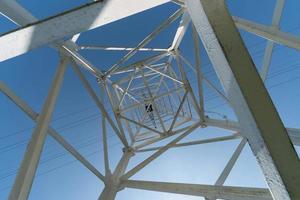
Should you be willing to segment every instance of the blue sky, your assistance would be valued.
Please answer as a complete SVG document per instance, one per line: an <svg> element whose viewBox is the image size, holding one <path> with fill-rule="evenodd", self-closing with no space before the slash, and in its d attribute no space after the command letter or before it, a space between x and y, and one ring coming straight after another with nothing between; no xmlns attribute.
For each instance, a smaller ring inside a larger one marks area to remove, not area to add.
<svg viewBox="0 0 300 200"><path fill-rule="evenodd" d="M66 71L64 82L57 103L51 124L92 163L101 171L104 172L103 159L100 138L99 112L70 67ZM48 137L29 199L33 200L76 199L96 199L103 188L103 184L62 148L50 137ZM132 179L160 181L213 184L237 145L239 140L234 141L183 148L173 149L164 154L134 176ZM49 47L42 47L15 58L0 63L0 80L4 82L36 111L40 111L51 83L58 61L58 53ZM6 200L34 125L32 121L4 96L0 93L0 200ZM300 80L300 63L298 51L276 44L266 85L283 121L286 126L299 128L300 92L299 88ZM145 12L82 34L78 42L80 44L124 46L131 47L136 45L165 19L178 9L176 5L169 3ZM267 187L249 147L246 146L225 185L263 187ZM242 1L227 0L230 12L234 15L267 25L271 23L274 8L276 0L246 0ZM81 5L87 1L55 0L40 1L36 0L27 1L22 0L17 1L39 19L45 18L63 11ZM152 199L163 200L191 200L200 198L137 190L127 189L118 193L117 200L148 200ZM300 33L299 14L300 1L294 0L287 0L281 22L281 29L299 36ZM115 63L125 53L117 52L81 51L82 55L88 59L96 66L101 69L105 69ZM258 69L261 67L265 44L265 40L248 33L240 32ZM231 119L235 119L233 112L214 92L205 86L206 110L224 115ZM171 43L178 25L178 20L148 45L150 47L167 48ZM230 132L214 128L207 128L202 130L198 129L183 141L226 135ZM117 163L121 155L121 144L115 135L109 130L110 157L112 166ZM184 39L180 48L186 58L194 64L192 39L190 29ZM202 47L201 60L205 75L220 88L219 84ZM16 26L4 17L0 16L0 34L14 29ZM149 153L143 153L134 157L129 165L130 169L149 155ZM93 87L98 91L94 77L85 73ZM137 60L146 55L141 53L131 60ZM214 118L219 115L209 114ZM191 79L192 84L197 83ZM107 100L105 104L109 107Z"/></svg>

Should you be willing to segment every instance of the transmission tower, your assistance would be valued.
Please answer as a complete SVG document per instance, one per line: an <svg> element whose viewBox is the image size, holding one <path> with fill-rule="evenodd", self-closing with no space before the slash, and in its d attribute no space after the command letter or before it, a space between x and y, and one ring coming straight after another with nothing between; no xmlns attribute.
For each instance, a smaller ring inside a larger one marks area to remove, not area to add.
<svg viewBox="0 0 300 200"><path fill-rule="evenodd" d="M285 0L277 0L271 27L233 16L228 11L224 0L114 0L96 1L40 21L33 16L14 0L1 0L0 5L0 12L21 28L0 36L0 60L2 61L16 57L38 47L48 45L60 52L60 61L41 113L36 112L4 83L0 81L0 90L36 123L36 124L8 200L24 200L28 198L45 141L48 134L52 137L81 163L104 183L105 187L98 200L114 200L119 191L129 188L199 196L209 199L274 199L279 200L300 199L300 162L293 145L300 145L300 129L285 128L264 85L268 71L274 42L300 50L300 38L279 30L279 23ZM59 93L65 70L70 65L80 79L84 87L103 115L101 120L105 172L101 172L85 158L54 129L49 125L57 97ZM223 142L228 140L240 140L240 143L214 185L161 182L134 180L130 178L169 149L211 143ZM81 32L91 30L166 3L171 2L178 5L178 10L161 24L134 48L91 46L80 46L76 42ZM248 143L263 172L269 188L258 188L223 186L243 148ZM238 120L211 118L204 105L203 84L207 84L213 90L231 106ZM259 74L241 38L237 28L253 33L268 40L261 74ZM122 59L107 70L96 68L78 52L83 49L91 49L121 51L128 52ZM146 48L147 44L178 18L181 19L173 41L168 48ZM205 128L209 126L234 131L232 135L188 142L179 142L199 128ZM109 160L107 138L107 124L122 143L123 155L115 169L111 169ZM223 88L222 92L202 73L200 59L199 41L201 41ZM183 56L179 46L189 26L192 27L195 57L195 65ZM140 152L150 152L154 153L131 169L127 169L130 159ZM151 52L156 54L130 64L129 59L141 51ZM92 74L99 89L95 91L84 75L83 70ZM192 85L186 71L191 70L197 83ZM173 137L165 146L154 145L162 140ZM108 101L113 109L113 114L109 113L103 102ZM73 37L68 40L64 39L69 36Z"/></svg>

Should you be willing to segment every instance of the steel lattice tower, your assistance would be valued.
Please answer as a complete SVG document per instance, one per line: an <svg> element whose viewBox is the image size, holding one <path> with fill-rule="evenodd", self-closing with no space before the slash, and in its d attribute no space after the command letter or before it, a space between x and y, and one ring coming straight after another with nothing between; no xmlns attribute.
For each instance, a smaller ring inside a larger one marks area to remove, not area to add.
<svg viewBox="0 0 300 200"><path fill-rule="evenodd" d="M274 199L278 200L293 199L300 199L300 161L292 145L300 145L300 130L293 128L285 128L264 85L268 71L274 43L278 43L300 50L300 38L279 30L279 23L285 0L277 0L271 27L229 15L224 0L172 0L180 8L160 25L134 48L79 46L76 42L81 32L87 31L166 3L171 0L114 0L96 1L46 19L40 22L14 0L0 0L0 12L21 28L0 36L0 60L3 61L25 53L40 46L49 45L59 51L61 56L56 73L41 112L37 113L5 84L0 81L0 90L36 123L35 127L10 195L9 200L24 200L28 198L47 134L51 136L63 147L104 183L105 187L98 199L103 200L115 199L117 192L125 188L132 188L199 196L209 199ZM80 79L84 87L102 113L102 132L105 172L101 172L86 159L54 129L49 126L51 117L67 65L71 66ZM226 141L226 140L240 139L240 143L214 185L191 184L145 181L134 180L130 178L170 148ZM260 166L269 188L257 188L222 186L246 143L248 143ZM226 119L222 120L208 117L204 105L203 86L205 82L230 105L236 114L238 121ZM253 33L268 40L263 68L259 74L241 38L237 28ZM122 59L107 70L97 68L80 54L79 49L89 49L129 51ZM107 140L107 124L111 127L123 145L123 155L115 169L110 169ZM181 19L172 44L166 49L145 47L149 42L178 18ZM204 128L208 126L217 127L233 131L232 135L188 142L179 142L198 128ZM203 43L206 52L223 87L223 91L218 90L204 75L201 70L199 40ZM179 46L190 24L194 43L195 67L184 57ZM132 168L127 170L128 163L135 153L153 151L153 154ZM128 64L124 64L139 51L147 51L156 52L156 55ZM81 70L85 70L95 76L95 82L99 87L99 91L95 91ZM197 81L195 86L191 84L186 73L187 69L192 70ZM164 146L147 147L170 137L175 137ZM113 115L109 114L102 102L108 100L113 110ZM67 36L74 36L69 40L63 40ZM30 37L34 31L35 37Z"/></svg>

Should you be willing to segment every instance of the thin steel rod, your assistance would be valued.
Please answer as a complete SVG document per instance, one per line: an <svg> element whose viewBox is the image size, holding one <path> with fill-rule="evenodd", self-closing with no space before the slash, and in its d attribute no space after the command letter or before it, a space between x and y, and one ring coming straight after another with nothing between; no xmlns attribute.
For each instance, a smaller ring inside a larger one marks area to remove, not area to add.
<svg viewBox="0 0 300 200"><path fill-rule="evenodd" d="M143 81L147 89L151 99L150 100L152 103L153 109L155 113L156 113L158 117L164 133L165 131L166 133L166 129L161 117L157 109L156 103L155 103L153 99L154 99L153 95L146 79L144 76L144 73L142 69L140 71L143 77L142 76L143 80Z"/></svg>
<svg viewBox="0 0 300 200"><path fill-rule="evenodd" d="M106 176L111 174L109 163L108 147L107 142L107 135L106 120L104 115L102 113L101 118L102 135L103 153L104 162L105 170L105 174ZM103 85L99 85L100 89L100 99L103 103L104 99L104 90Z"/></svg>
<svg viewBox="0 0 300 200"><path fill-rule="evenodd" d="M183 128L179 130L173 131L174 132L170 135L157 135L155 138L151 138L151 140L149 140L141 144L135 145L134 148L137 149L135 150L140 149L147 146L155 143L155 142L163 140L169 137L183 132L184 131L188 130L191 126L190 125L187 127ZM176 123L174 127L177 127L188 121L190 121L190 119L187 119L189 120L178 122L180 123Z"/></svg>
<svg viewBox="0 0 300 200"><path fill-rule="evenodd" d="M263 63L260 74L263 81L265 81L267 77L269 70L270 65L272 57L274 45L274 42L269 40L268 39L264 54ZM277 0L275 8L273 15L272 22L272 27L275 29L279 29L279 25L285 2L285 0Z"/></svg>
<svg viewBox="0 0 300 200"><path fill-rule="evenodd" d="M111 93L109 87L108 89L107 82L105 81L101 82L103 83L98 82L98 84L102 84L105 90L107 95L112 108L115 119L117 123L117 125L119 129L120 133L122 137L126 142L128 145L127 139L125 135L125 133L122 123L120 119L120 114L116 106L116 102L115 100L117 99L113 98L113 97Z"/></svg>
<svg viewBox="0 0 300 200"><path fill-rule="evenodd" d="M183 68L183 66L180 58L179 55L178 57L179 53L175 52L175 59L177 63L181 76L185 84L186 90L187 90L191 93L190 94L192 101L194 107L196 111L199 116L200 119L201 117L201 111L199 105L198 106L196 98L192 89L189 81Z"/></svg>
<svg viewBox="0 0 300 200"><path fill-rule="evenodd" d="M165 152L175 144L188 135L192 132L197 128L200 126L197 124L192 126L191 126L189 130L187 130L187 131L170 142L146 159L133 168L122 176L122 180L126 180L128 179L142 169L152 161L158 157Z"/></svg>
<svg viewBox="0 0 300 200"><path fill-rule="evenodd" d="M75 72L78 76L82 82L85 88L91 97L95 102L97 106L100 110L102 114L103 115L105 116L112 128L119 138L125 147L128 147L128 144L126 140L121 134L117 127L115 125L113 121L107 112L103 104L99 99L93 90L89 83L84 76L80 70L77 66L75 62L72 62L72 66Z"/></svg>
<svg viewBox="0 0 300 200"><path fill-rule="evenodd" d="M139 125L139 126L147 129L151 131L155 132L159 134L163 134L162 133L152 128L147 126L142 123L137 122L122 115L120 117L132 123Z"/></svg>
<svg viewBox="0 0 300 200"><path fill-rule="evenodd" d="M229 100L222 92L218 90L216 86L202 74L201 76L202 76L203 81L205 81L209 87L210 87L218 94L230 105L230 101ZM191 64L187 59L182 56L184 55L179 54L179 55L184 63L188 65L194 72L195 73L197 73L196 69L194 69L194 68Z"/></svg>
<svg viewBox="0 0 300 200"><path fill-rule="evenodd" d="M182 87L178 87L178 88L170 90L168 93L166 93L158 95L151 100L153 100L158 99L165 96L169 95L169 94L183 90L185 89ZM144 102L140 102L122 109L121 112L124 112L137 107L141 106L143 103Z"/></svg>
<svg viewBox="0 0 300 200"><path fill-rule="evenodd" d="M118 85L118 84L115 83L113 84L115 88L119 90L124 94L131 98L133 100L138 103L140 103L139 100L136 99L133 94L132 95L129 91L125 92L123 88ZM109 79L106 79L106 80L110 82Z"/></svg>
<svg viewBox="0 0 300 200"><path fill-rule="evenodd" d="M205 117L204 110L204 97L202 81L203 81L203 78L200 62L201 64L200 55L199 38L196 30L194 25L192 25L192 33L194 45L195 63L196 72L197 76L197 82L199 99L200 113L200 118L201 122L204 122Z"/></svg>
<svg viewBox="0 0 300 200"><path fill-rule="evenodd" d="M54 138L57 142L71 154L88 169L101 180L104 181L104 176L88 161L70 144L62 137L59 133L49 126L48 131L49 135ZM36 112L27 104L15 94L14 95L13 91L8 88L4 83L0 81L0 90L14 103L26 114L34 121L37 122L38 114L37 112Z"/></svg>
<svg viewBox="0 0 300 200"><path fill-rule="evenodd" d="M172 80L173 81L174 81L182 85L183 83L183 82L176 79L168 75L163 73L158 70L152 68L148 66L145 66L145 68L147 68L161 75L162 76L163 76Z"/></svg>
<svg viewBox="0 0 300 200"><path fill-rule="evenodd" d="M174 117L171 125L169 129L170 132L173 128L180 112L184 104L186 98L188 94L188 91L186 91L184 95L185 96L183 96L177 111Z"/></svg>
<svg viewBox="0 0 300 200"><path fill-rule="evenodd" d="M121 98L119 102L119 106L117 107L120 107L121 106L125 96L127 94L133 80L135 75L135 72L133 72L130 79L129 83L128 83L127 87L123 93Z"/></svg>
<svg viewBox="0 0 300 200"><path fill-rule="evenodd" d="M182 147L195 145L204 144L219 142L224 141L237 139L241 137L240 135L236 134L233 135L221 137L211 138L209 139L199 140L188 142L175 144L175 145L170 148ZM135 151L137 152L141 152L154 151L162 148L164 146L160 146L156 147L153 147L145 149L139 149Z"/></svg>
<svg viewBox="0 0 300 200"><path fill-rule="evenodd" d="M134 71L136 66L139 65L143 64L146 65L150 65L155 62L156 62L169 55L170 55L170 52L163 52L156 55L149 57L148 58L137 61L126 66L122 66L120 67L112 73L111 74L111 75L118 74L128 73Z"/></svg>
<svg viewBox="0 0 300 200"><path fill-rule="evenodd" d="M222 185L226 182L225 181L229 175L232 170L233 167L242 151L245 146L247 142L247 139L243 138L242 140L234 152L232 156L225 167L215 183L215 185Z"/></svg>
<svg viewBox="0 0 300 200"><path fill-rule="evenodd" d="M134 50L134 48L128 47L115 47L99 46L82 45L78 47L80 48L78 49L83 50L97 50L114 51L130 51ZM163 52L168 51L167 49L159 48L141 48L137 50L140 51L156 51Z"/></svg>
<svg viewBox="0 0 300 200"><path fill-rule="evenodd" d="M176 32L172 43L170 48L169 48L170 50L177 49L178 49L187 30L190 22L191 20L189 15L188 12L185 12L182 16L182 17Z"/></svg>
<svg viewBox="0 0 300 200"><path fill-rule="evenodd" d="M184 11L184 10L185 9L181 8L178 10L171 16L158 27L149 35L141 42L138 45L138 46L129 52L119 61L110 68L105 74L106 75L108 75L112 73L119 68L119 65L133 56L133 55L139 51L137 50L143 47L147 44L154 38L163 30L170 24L178 18Z"/></svg>
<svg viewBox="0 0 300 200"><path fill-rule="evenodd" d="M131 126L130 126L128 121L125 120L125 125L129 134L131 140L131 144L134 143L134 139L133 132ZM115 92L118 99L120 102L120 95L119 91L115 89ZM124 107L123 106L124 103L125 105L126 101L124 98L124 102L118 107L120 108ZM134 119L134 115L133 117L132 112L130 112L132 118Z"/></svg>

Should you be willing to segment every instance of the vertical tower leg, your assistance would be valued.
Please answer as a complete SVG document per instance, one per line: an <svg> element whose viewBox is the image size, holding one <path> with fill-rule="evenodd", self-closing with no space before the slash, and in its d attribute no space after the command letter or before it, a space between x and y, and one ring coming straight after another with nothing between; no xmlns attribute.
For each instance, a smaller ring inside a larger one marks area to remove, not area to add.
<svg viewBox="0 0 300 200"><path fill-rule="evenodd" d="M99 197L98 200L114 200L117 194L117 192L121 190L120 185L121 180L120 179L124 174L128 165L130 159L133 155L133 151L132 153L131 150L125 149L125 151L122 157L112 175L106 175L107 180L105 186L105 187Z"/></svg>
<svg viewBox="0 0 300 200"><path fill-rule="evenodd" d="M117 192L117 188L113 185L106 185L99 197L98 200L114 200L116 196Z"/></svg>
<svg viewBox="0 0 300 200"><path fill-rule="evenodd" d="M281 120L264 85L248 52L230 15L227 10L224 0L186 0L187 7L193 22L211 60L214 68L221 82L231 104L239 120L243 135L247 138L251 148L264 174L274 199L282 200L289 199L300 199L300 192L299 188L300 182L300 162Z"/></svg>

